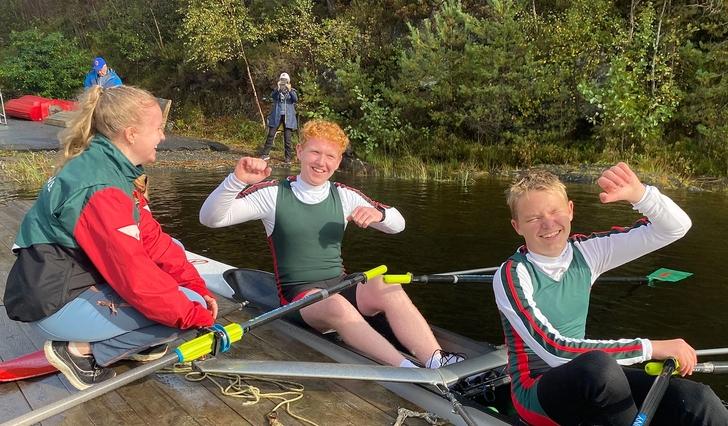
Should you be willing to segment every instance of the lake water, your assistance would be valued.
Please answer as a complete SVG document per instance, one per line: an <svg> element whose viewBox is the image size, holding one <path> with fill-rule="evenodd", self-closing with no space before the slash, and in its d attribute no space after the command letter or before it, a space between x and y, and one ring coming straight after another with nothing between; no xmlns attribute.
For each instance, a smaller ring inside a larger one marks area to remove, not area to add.
<svg viewBox="0 0 728 426"><path fill-rule="evenodd" d="M587 331L590 338L644 337L658 339L682 337L697 349L728 347L728 283L723 268L728 257L728 245L721 240L728 235L728 221L723 214L728 208L728 195L667 190L667 194L687 211L695 224L688 235L678 242L614 271L613 275L644 276L661 267L693 272L692 277L677 284L653 288L624 284L602 284L594 287ZM453 183L423 183L339 174L335 179L360 189L373 198L398 208L407 220L406 230L395 236L348 226L344 247L344 260L348 271L360 271L385 263L391 273L426 274L500 265L522 242L511 228L503 194L508 182L501 180L480 180L466 187ZM272 264L263 226L259 221L222 229L210 229L198 224L198 211L204 199L226 175L227 171L152 170L148 170L151 180L151 206L157 218L168 232L182 241L188 249L235 266L272 270ZM408 294L430 322L476 339L499 344L504 340L490 284L432 285L413 285L407 287ZM606 230L615 225L629 225L639 217L627 204L603 205L599 202L597 185L568 184L568 192L575 205L575 218L571 232L585 233ZM728 399L728 376L695 375L695 379L711 384L722 399ZM0 198L35 196L27 193L17 194L5 192Z"/></svg>

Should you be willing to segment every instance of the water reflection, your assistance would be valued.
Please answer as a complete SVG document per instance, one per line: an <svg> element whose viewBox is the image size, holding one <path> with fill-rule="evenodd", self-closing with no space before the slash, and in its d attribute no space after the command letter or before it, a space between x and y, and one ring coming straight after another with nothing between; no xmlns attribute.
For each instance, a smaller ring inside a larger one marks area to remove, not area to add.
<svg viewBox="0 0 728 426"><path fill-rule="evenodd" d="M466 189L454 183L422 183L340 175L336 179L362 190L373 198L398 207L408 222L404 233L392 235L349 227L344 245L344 258L349 271L363 270L385 262L393 272L433 273L498 265L522 243L509 224L509 213L502 194L508 182L497 180L480 180ZM631 263L613 274L643 276L660 267L689 271L696 275L684 282L655 289L623 284L599 285L594 288L587 330L591 338L633 337L670 338L683 337L696 348L728 347L727 290L722 265L728 254L728 246L719 239L728 232L728 223L722 215L728 205L728 198L721 194L668 191L669 195L688 212L695 224L687 237L669 247ZM227 175L226 171L181 171L150 169L152 208L167 231L184 242L189 249L237 266L270 270L272 266L264 229L259 221L222 229L206 229L198 223L199 208L207 195ZM408 288L408 293L431 322L477 339L500 343L503 339L490 285L418 285ZM569 184L569 192L576 205L573 232L589 232L632 223L638 216L628 205L600 205L595 186ZM695 376L710 385L724 398L728 400L728 380L719 376ZM25 198L35 196L26 192L0 196Z"/></svg>

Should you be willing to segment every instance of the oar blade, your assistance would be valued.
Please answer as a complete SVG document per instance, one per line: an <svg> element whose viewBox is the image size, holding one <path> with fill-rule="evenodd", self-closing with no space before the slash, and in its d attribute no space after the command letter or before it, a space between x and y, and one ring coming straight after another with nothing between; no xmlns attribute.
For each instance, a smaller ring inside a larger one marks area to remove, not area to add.
<svg viewBox="0 0 728 426"><path fill-rule="evenodd" d="M670 283L675 283L689 277L693 275L693 273L681 271L665 268L660 268L647 276L648 281L648 285L654 286L655 281Z"/></svg>

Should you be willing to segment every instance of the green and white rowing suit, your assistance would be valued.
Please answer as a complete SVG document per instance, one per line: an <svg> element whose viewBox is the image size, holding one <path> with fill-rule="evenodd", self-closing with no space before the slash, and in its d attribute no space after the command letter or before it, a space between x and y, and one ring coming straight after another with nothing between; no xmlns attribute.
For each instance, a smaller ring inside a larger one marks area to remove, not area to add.
<svg viewBox="0 0 728 426"><path fill-rule="evenodd" d="M519 415L531 424L550 424L538 400L537 391L539 377L550 368L561 365L588 351L601 350L612 356L620 365L629 365L651 359L653 349L649 340L642 338L611 340L587 339L585 330L591 286L601 274L669 244L685 235L691 225L690 219L683 210L654 187L646 186L645 195L633 208L646 216L628 228L615 228L608 232L571 236L564 250L558 257L547 257L530 252L523 246L501 266L495 276L493 285L497 304L501 315L508 352L508 366L512 381L512 398Z"/></svg>

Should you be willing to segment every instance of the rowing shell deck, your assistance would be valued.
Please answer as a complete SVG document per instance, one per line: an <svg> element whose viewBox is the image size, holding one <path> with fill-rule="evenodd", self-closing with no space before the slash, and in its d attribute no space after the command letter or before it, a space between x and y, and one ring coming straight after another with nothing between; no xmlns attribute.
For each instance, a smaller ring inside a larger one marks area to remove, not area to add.
<svg viewBox="0 0 728 426"><path fill-rule="evenodd" d="M242 406L240 400L223 396L208 383L190 383L179 375L165 374L154 374L44 421L43 424L94 425L240 424L259 425L268 424L265 416L275 405L266 399L253 406ZM299 379L306 389L303 399L292 404L294 412L323 425L390 425L394 423L399 406L418 411L423 411L376 383L350 380ZM76 390L59 374L22 381L0 384L0 424L67 396ZM274 326L276 322L253 331L231 349L224 357L257 360L284 360L328 362L332 361L294 339L280 334ZM7 318L4 306L0 305L0 360L8 360L42 348L43 338L26 324L14 322ZM4 293L6 278L14 260L10 250L23 215L31 205L30 201L15 200L0 206L0 294ZM251 312L244 311L225 316L223 323L244 321L251 317ZM285 426L305 424L289 416L283 409L278 409L278 418ZM408 419L406 425L426 425L425 421L418 419ZM119 366L117 371L124 371L136 365L130 362ZM202 274L205 278L205 266L197 264Z"/></svg>

